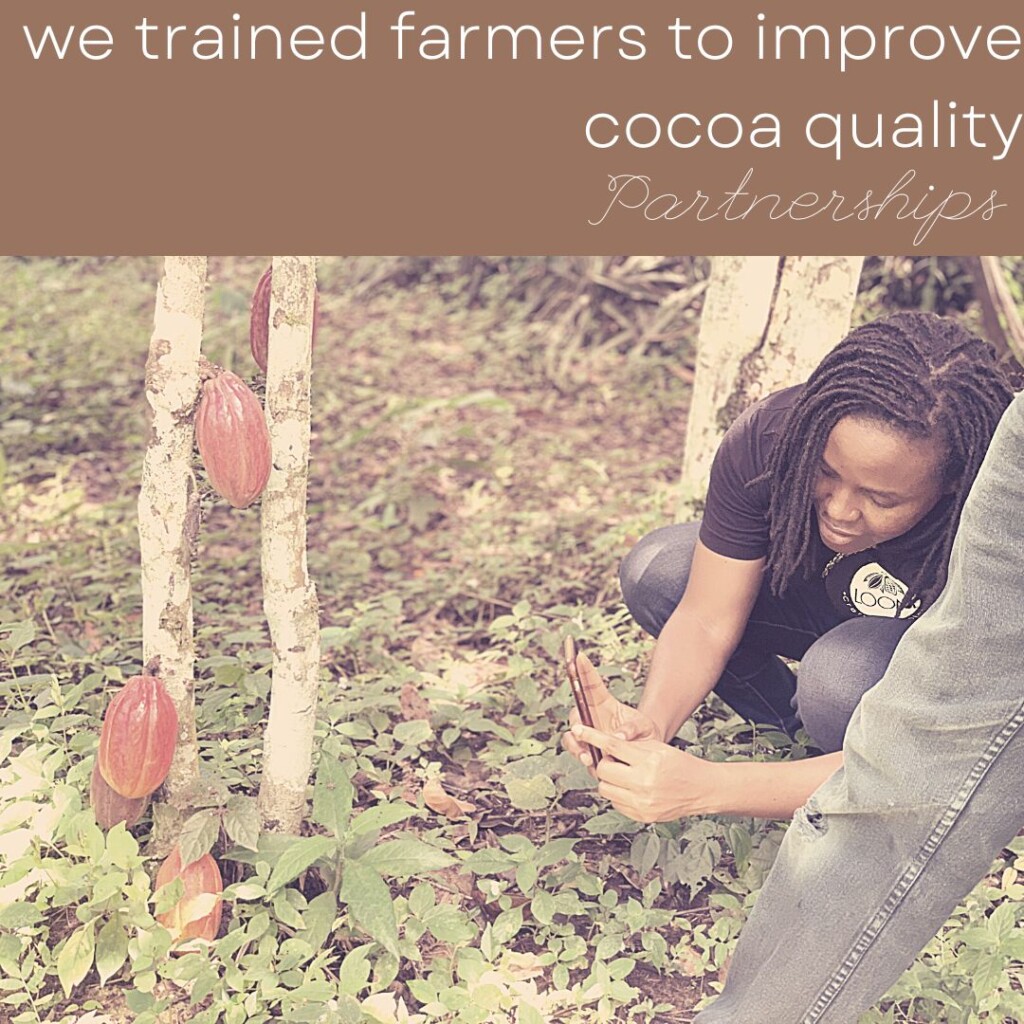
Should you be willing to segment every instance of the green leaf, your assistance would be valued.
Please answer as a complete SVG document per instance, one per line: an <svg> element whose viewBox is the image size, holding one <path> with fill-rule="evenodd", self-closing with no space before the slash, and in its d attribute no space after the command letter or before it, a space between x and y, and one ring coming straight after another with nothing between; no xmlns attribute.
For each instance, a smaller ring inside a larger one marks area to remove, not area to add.
<svg viewBox="0 0 1024 1024"><path fill-rule="evenodd" d="M295 879L319 859L331 855L337 848L337 841L331 837L318 836L302 838L292 838L290 843L275 863L267 884L268 891L273 891L286 885Z"/></svg>
<svg viewBox="0 0 1024 1024"><path fill-rule="evenodd" d="M617 811L611 810L602 813L584 822L583 827L588 833L598 835L633 834L644 828L642 824L623 815Z"/></svg>
<svg viewBox="0 0 1024 1024"><path fill-rule="evenodd" d="M556 911L554 900L552 896L544 890L540 890L533 897L531 904L531 912L536 921L544 925L550 925L553 921L554 915Z"/></svg>
<svg viewBox="0 0 1024 1024"><path fill-rule="evenodd" d="M425 881L416 885L409 896L409 907L410 913L417 917L421 917L436 905L436 895L432 885Z"/></svg>
<svg viewBox="0 0 1024 1024"><path fill-rule="evenodd" d="M993 939L998 943L1004 942L1013 932L1016 926L1017 908L1016 904L1012 902L1002 902L993 912L988 920L988 927Z"/></svg>
<svg viewBox="0 0 1024 1024"><path fill-rule="evenodd" d="M291 928L298 931L304 930L306 926L303 918L299 911L287 900L287 893L292 890L280 889L276 894L273 901L275 914L278 921Z"/></svg>
<svg viewBox="0 0 1024 1024"><path fill-rule="evenodd" d="M44 916L34 904L21 902L12 902L0 907L0 929L15 930L33 925L42 920Z"/></svg>
<svg viewBox="0 0 1024 1024"><path fill-rule="evenodd" d="M546 1024L546 1020L539 1010L530 1004L523 1002L519 1002L516 1020L518 1024Z"/></svg>
<svg viewBox="0 0 1024 1024"><path fill-rule="evenodd" d="M420 719L397 723L392 731L394 737L397 742L407 745L418 745L428 742L434 735L433 729L428 721Z"/></svg>
<svg viewBox="0 0 1024 1024"><path fill-rule="evenodd" d="M272 925L269 913L262 911L255 914L249 921L245 928L246 937L250 940L254 940L259 938L270 931Z"/></svg>
<svg viewBox="0 0 1024 1024"><path fill-rule="evenodd" d="M1005 965L1005 958L1000 954L991 953L981 956L971 978L973 993L980 999L995 989L1003 979L1003 969Z"/></svg>
<svg viewBox="0 0 1024 1024"><path fill-rule="evenodd" d="M410 838L383 842L371 848L359 859L359 863L372 867L381 874L402 878L431 871L443 869L455 863L455 859L445 852L418 839Z"/></svg>
<svg viewBox="0 0 1024 1024"><path fill-rule="evenodd" d="M283 1007L286 1012L282 1015L288 1018L293 1018L293 1014L288 1010L289 1005L298 1007L304 1004L324 1004L329 1002L336 993L337 989L333 983L326 980L308 980L289 992L287 999Z"/></svg>
<svg viewBox="0 0 1024 1024"><path fill-rule="evenodd" d="M513 857L495 848L486 848L474 852L465 859L462 866L478 875L497 875L516 866L516 862Z"/></svg>
<svg viewBox="0 0 1024 1024"><path fill-rule="evenodd" d="M499 914L492 924L492 930L494 941L501 945L506 945L519 933L523 925L523 914L522 907L516 906Z"/></svg>
<svg viewBox="0 0 1024 1024"><path fill-rule="evenodd" d="M69 936L57 957L57 974L66 996L70 997L73 988L84 979L92 966L95 952L95 943L94 922L79 928Z"/></svg>
<svg viewBox="0 0 1024 1024"><path fill-rule="evenodd" d="M93 889L91 904L97 904L122 893L127 883L127 875L122 871L111 871L99 877Z"/></svg>
<svg viewBox="0 0 1024 1024"><path fill-rule="evenodd" d="M631 847L630 862L637 871L641 878L646 877L656 864L661 851L661 838L653 831L636 834Z"/></svg>
<svg viewBox="0 0 1024 1024"><path fill-rule="evenodd" d="M420 809L403 801L397 801L392 803L381 803L367 809L358 814L351 822L349 830L353 835L360 835L370 831L379 830L420 814Z"/></svg>
<svg viewBox="0 0 1024 1024"><path fill-rule="evenodd" d="M225 893L226 898L242 901L246 901L259 900L266 896L266 891L264 887L256 882L248 881L233 884Z"/></svg>
<svg viewBox="0 0 1024 1024"><path fill-rule="evenodd" d="M214 670L214 680L219 687L230 688L236 688L246 677L246 667L233 659L227 663L216 666Z"/></svg>
<svg viewBox="0 0 1024 1024"><path fill-rule="evenodd" d="M127 959L128 947L128 935L120 920L113 918L103 925L97 936L95 958L101 984L103 984L118 971Z"/></svg>
<svg viewBox="0 0 1024 1024"><path fill-rule="evenodd" d="M107 832L106 843L107 852L113 864L122 869L128 870L135 866L139 852L138 842L127 830L123 821L118 823Z"/></svg>
<svg viewBox="0 0 1024 1024"><path fill-rule="evenodd" d="M650 955L651 962L655 967L660 969L664 967L667 961L668 951L668 944L662 935L656 931L643 931L641 938L643 947Z"/></svg>
<svg viewBox="0 0 1024 1024"><path fill-rule="evenodd" d="M562 838L549 841L543 845L537 853L536 860L538 867L548 867L565 859L571 855L576 844L579 840L575 838Z"/></svg>
<svg viewBox="0 0 1024 1024"><path fill-rule="evenodd" d="M366 1024L374 1019L364 1013L358 1000L350 994L343 993L330 1010L326 1011L317 1018L315 1024Z"/></svg>
<svg viewBox="0 0 1024 1024"><path fill-rule="evenodd" d="M488 962L493 962L501 949L494 940L492 927L489 923L485 928L481 936L479 947L480 951Z"/></svg>
<svg viewBox="0 0 1024 1024"><path fill-rule="evenodd" d="M221 819L219 809L204 809L193 814L182 827L178 842L183 867L197 860L212 849L219 835Z"/></svg>
<svg viewBox="0 0 1024 1024"><path fill-rule="evenodd" d="M315 822L330 830L340 839L345 833L351 816L354 797L354 790L350 780L341 765L334 757L325 754L321 758L317 769L313 801L313 818Z"/></svg>
<svg viewBox="0 0 1024 1024"><path fill-rule="evenodd" d="M6 761L13 747L13 743L19 731L13 727L0 733L0 766Z"/></svg>
<svg viewBox="0 0 1024 1024"><path fill-rule="evenodd" d="M516 868L515 875L516 884L523 894L529 894L535 886L539 876L539 870L536 862L531 860L520 863Z"/></svg>
<svg viewBox="0 0 1024 1024"><path fill-rule="evenodd" d="M406 981L406 985L413 996L419 1003L424 1004L437 1002L439 994L437 985L422 979L411 978Z"/></svg>
<svg viewBox="0 0 1024 1024"><path fill-rule="evenodd" d="M355 948L346 953L338 973L339 990L345 994L356 996L369 983L371 968L369 957L371 945L363 945Z"/></svg>
<svg viewBox="0 0 1024 1024"><path fill-rule="evenodd" d="M341 889L341 900L348 905L350 914L356 923L395 957L399 957L397 921L390 890L377 871L359 861L346 862Z"/></svg>
<svg viewBox="0 0 1024 1024"><path fill-rule="evenodd" d="M255 798L235 794L228 801L224 818L224 826L226 834L233 842L246 849L257 851L260 829L260 820Z"/></svg>
<svg viewBox="0 0 1024 1024"><path fill-rule="evenodd" d="M434 937L439 941L455 945L471 941L478 931L468 914L451 904L439 904L424 915L423 922Z"/></svg>
<svg viewBox="0 0 1024 1024"><path fill-rule="evenodd" d="M334 892L329 889L312 900L303 912L306 930L302 938L315 950L319 950L325 945L332 931L337 914L337 902Z"/></svg>
<svg viewBox="0 0 1024 1024"><path fill-rule="evenodd" d="M1000 950L1009 958L1016 960L1024 960L1024 932L1017 930L1000 944ZM0 924L4 923L0 918Z"/></svg>
<svg viewBox="0 0 1024 1024"><path fill-rule="evenodd" d="M957 935L958 940L964 944L968 949L979 950L987 949L992 943L992 937L987 926L979 926L967 927L963 928Z"/></svg>
<svg viewBox="0 0 1024 1024"><path fill-rule="evenodd" d="M621 952L624 946L623 936L619 934L605 934L598 941L594 954L596 959L601 960L610 960Z"/></svg>
<svg viewBox="0 0 1024 1024"><path fill-rule="evenodd" d="M0 634L7 633L5 637L0 637L0 648L4 649L9 655L15 654L21 647L29 645L34 641L36 633L35 627L30 620L0 626Z"/></svg>
<svg viewBox="0 0 1024 1024"><path fill-rule="evenodd" d="M154 914L164 914L178 904L184 896L184 883L180 877L176 877L154 892L152 902L154 906Z"/></svg>
<svg viewBox="0 0 1024 1024"><path fill-rule="evenodd" d="M129 1010L138 1015L140 1015L148 1011L152 1008L156 1001L154 996L148 992L137 989L128 989L125 993L125 1002Z"/></svg>
<svg viewBox="0 0 1024 1024"><path fill-rule="evenodd" d="M730 823L727 829L727 838L732 851L734 860L741 871L745 868L753 848L751 833L744 827L736 823Z"/></svg>
<svg viewBox="0 0 1024 1024"><path fill-rule="evenodd" d="M277 861L290 847L294 841L295 836L268 832L262 832L259 838L257 850L252 851L239 846L231 846L224 852L225 859L232 860L254 867L262 863L271 864Z"/></svg>
<svg viewBox="0 0 1024 1024"><path fill-rule="evenodd" d="M556 789L553 781L548 775L535 775L527 779L509 778L504 779L504 785L513 806L522 810L542 810L547 808L550 802L556 796Z"/></svg>

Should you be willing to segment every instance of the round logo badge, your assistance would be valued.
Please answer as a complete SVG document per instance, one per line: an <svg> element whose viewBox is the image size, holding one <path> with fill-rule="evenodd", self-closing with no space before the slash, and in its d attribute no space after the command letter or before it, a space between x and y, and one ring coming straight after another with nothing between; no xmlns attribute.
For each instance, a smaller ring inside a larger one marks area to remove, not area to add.
<svg viewBox="0 0 1024 1024"><path fill-rule="evenodd" d="M894 618L907 618L912 616L920 609L920 601L916 600L901 609L900 604L908 591L905 583L888 572L875 561L859 567L854 573L849 586L848 595L851 606L860 613L867 616L880 616Z"/></svg>

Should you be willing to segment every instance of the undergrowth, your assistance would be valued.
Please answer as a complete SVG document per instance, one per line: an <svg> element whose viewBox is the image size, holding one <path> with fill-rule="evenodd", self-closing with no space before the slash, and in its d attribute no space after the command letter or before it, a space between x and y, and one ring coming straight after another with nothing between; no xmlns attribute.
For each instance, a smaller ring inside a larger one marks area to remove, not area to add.
<svg viewBox="0 0 1024 1024"><path fill-rule="evenodd" d="M783 836L782 823L711 818L643 827L602 805L587 774L558 747L571 697L556 665L561 636L576 635L622 700L636 700L651 647L618 600L616 563L641 534L670 520L689 392L688 350L580 353L561 380L550 380L550 331L536 328L503 274L488 277L471 308L461 301L459 279L424 276L357 304L346 300L351 270L342 259L321 262L322 318L315 354L309 509L310 567L321 605L322 672L311 817L303 837L259 836L254 806L271 678L258 565L258 511L234 511L208 493L195 567L197 710L203 767L222 789L189 823L183 844L214 845L227 885L221 937L197 954L170 956L168 933L157 925L148 821L102 833L87 804L101 714L114 688L141 668L139 572L135 504L146 427L142 382L159 262L153 259L0 261L0 556L0 1007L0 1020L23 1024L45 1021L360 1022L685 1022L720 986L732 947ZM958 910L869 1021L959 1023L1021 1019L1020 845L1012 848ZM205 352L259 385L246 346L247 299L264 259L211 260ZM802 756L782 735L758 733L714 703L685 728L682 739L707 758Z"/></svg>

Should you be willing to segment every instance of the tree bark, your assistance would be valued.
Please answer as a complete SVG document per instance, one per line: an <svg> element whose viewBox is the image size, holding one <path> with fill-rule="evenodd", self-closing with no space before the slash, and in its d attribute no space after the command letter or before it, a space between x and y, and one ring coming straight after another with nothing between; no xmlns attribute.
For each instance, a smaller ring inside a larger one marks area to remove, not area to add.
<svg viewBox="0 0 1024 1024"><path fill-rule="evenodd" d="M863 260L859 257L768 257L715 257L701 321L693 396L688 418L680 491L679 519L694 518L706 493L712 460L728 426L749 405L773 391L804 380L823 357L848 331Z"/></svg>
<svg viewBox="0 0 1024 1024"><path fill-rule="evenodd" d="M145 392L152 411L150 438L144 458L138 508L143 604L143 660L162 680L176 707L179 725L175 754L163 791L166 803L154 804L154 844L158 849L172 841L179 812L175 805L188 800L199 778L194 706L194 648L191 567L199 526L199 496L192 469L193 411L199 392L198 364L203 329L206 271L206 257L166 257L163 280L158 287L153 332L145 372Z"/></svg>
<svg viewBox="0 0 1024 1024"><path fill-rule="evenodd" d="M264 742L263 776L259 796L259 807L264 829L297 833L306 812L306 791L312 763L313 738L319 681L320 648L317 596L307 568L306 500L310 443L311 332L315 283L314 257L274 257L266 386L266 414L271 437L272 469L262 501L262 568L265 611L270 628L273 651L273 678L270 711Z"/></svg>
<svg viewBox="0 0 1024 1024"><path fill-rule="evenodd" d="M969 256L962 259L970 270L976 286L976 294L981 306L983 325L989 341L995 346L1001 358L1012 358L1024 366L1024 324L1008 287L998 256Z"/></svg>
<svg viewBox="0 0 1024 1024"><path fill-rule="evenodd" d="M743 386L740 376L745 359L763 343L780 271L780 258L776 256L725 256L714 258L702 313L695 363L695 376L685 436L679 514L680 519L692 519L705 493L712 459L727 425L736 414L737 396L742 402Z"/></svg>

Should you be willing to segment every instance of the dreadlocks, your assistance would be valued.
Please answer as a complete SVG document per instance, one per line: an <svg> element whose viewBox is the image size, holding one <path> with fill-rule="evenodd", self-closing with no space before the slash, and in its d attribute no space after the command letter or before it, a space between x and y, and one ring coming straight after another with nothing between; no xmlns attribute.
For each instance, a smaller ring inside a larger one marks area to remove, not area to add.
<svg viewBox="0 0 1024 1024"><path fill-rule="evenodd" d="M854 416L880 422L916 440L934 437L944 446L943 485L951 491L948 516L936 517L922 541L926 554L904 597L904 606L919 598L928 603L941 592L960 512L996 426L1013 395L990 347L953 320L926 313L899 313L855 329L827 355L811 375L771 453L763 476L770 484L770 538L768 558L772 592L781 596L798 571L807 579L813 571L811 542L816 528L811 497L826 443L833 428L843 417Z"/></svg>

